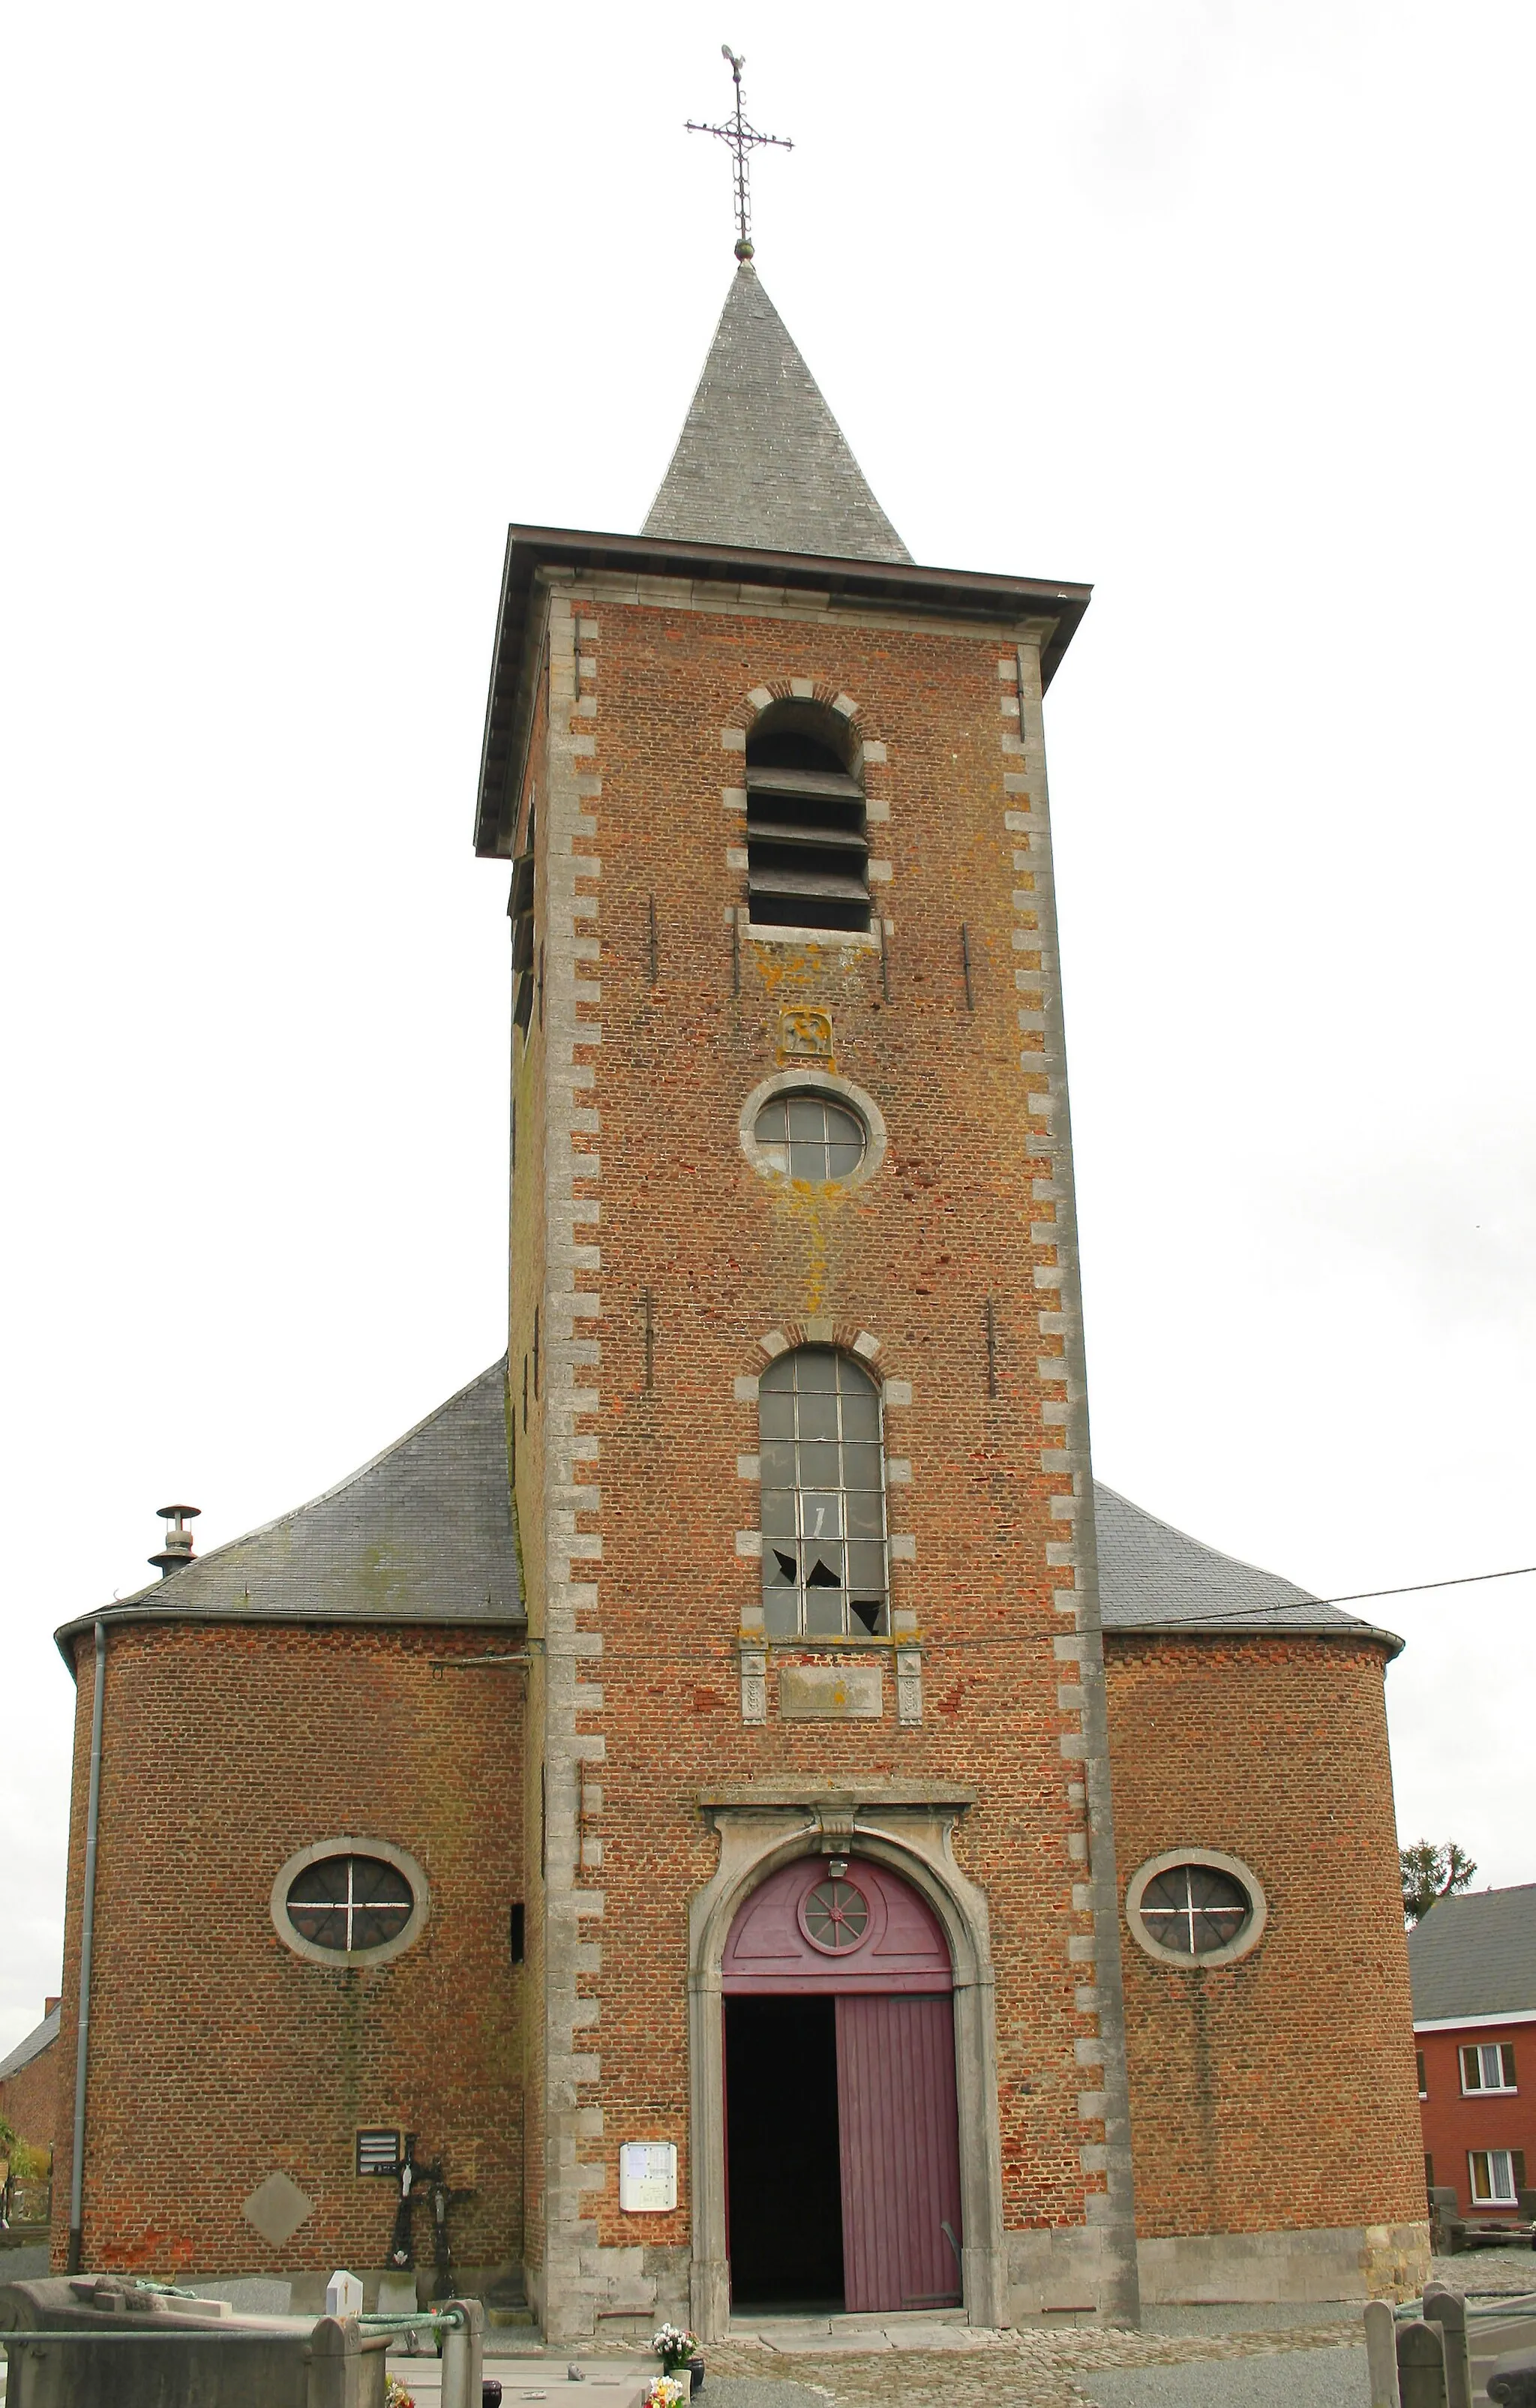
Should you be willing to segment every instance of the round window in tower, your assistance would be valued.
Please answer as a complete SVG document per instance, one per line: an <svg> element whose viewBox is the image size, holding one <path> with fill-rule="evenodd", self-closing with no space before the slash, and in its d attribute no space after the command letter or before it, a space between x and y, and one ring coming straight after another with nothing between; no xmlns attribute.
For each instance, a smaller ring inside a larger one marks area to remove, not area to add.
<svg viewBox="0 0 1536 2408"><path fill-rule="evenodd" d="M857 1187L873 1178L883 1165L887 1147L885 1120L873 1096L833 1071L806 1068L784 1069L753 1088L741 1104L738 1125L739 1140L747 1161L760 1175L780 1186L787 1182L798 1188Z"/></svg>
<svg viewBox="0 0 1536 2408"><path fill-rule="evenodd" d="M802 1928L814 1946L828 1953L844 1953L861 1944L869 1927L869 1905L862 1892L845 1877L832 1877L818 1883L804 1898L801 1909Z"/></svg>
<svg viewBox="0 0 1536 2408"><path fill-rule="evenodd" d="M1239 1959L1258 1945L1267 1920L1267 1903L1257 1877L1242 1861L1216 1852L1191 1848L1168 1852L1143 1864L1128 1885L1125 1914L1133 1935L1145 1952L1158 1962L1188 1970L1223 1965Z"/></svg>
<svg viewBox="0 0 1536 2408"><path fill-rule="evenodd" d="M413 1856L391 1843L345 1839L317 1843L287 1860L273 1885L271 1911L277 1933L295 1953L314 1962L332 1965L377 1964L397 1956L416 1939L427 1916L428 1894L424 1873Z"/></svg>
<svg viewBox="0 0 1536 2408"><path fill-rule="evenodd" d="M850 1108L828 1095L816 1092L789 1093L774 1096L759 1111L753 1133L766 1167L788 1176L792 1182L818 1184L848 1180L861 1166L868 1146L864 1125Z"/></svg>

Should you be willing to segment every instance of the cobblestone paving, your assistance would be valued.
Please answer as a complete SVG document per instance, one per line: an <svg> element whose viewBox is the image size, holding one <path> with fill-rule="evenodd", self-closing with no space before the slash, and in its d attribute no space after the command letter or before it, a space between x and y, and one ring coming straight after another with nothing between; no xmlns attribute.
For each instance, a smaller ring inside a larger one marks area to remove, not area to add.
<svg viewBox="0 0 1536 2408"><path fill-rule="evenodd" d="M1510 2246L1462 2252L1454 2257L1436 2258L1432 2262L1433 2277L1470 2295L1536 2292L1536 2252Z"/></svg>
<svg viewBox="0 0 1536 2408"><path fill-rule="evenodd" d="M883 2349L817 2356L797 2348L791 2358L757 2344L728 2343L713 2345L707 2353L709 2375L698 2408L840 2408L865 2402L891 2403L891 2408L1086 2408L1088 2395L1078 2378L1099 2370L1168 2367L1202 2361L1245 2359L1361 2342L1358 2312L1331 2324L1251 2333L1169 2336L1086 2328L1046 2333L1031 2329L988 2337L985 2344L917 2351Z"/></svg>

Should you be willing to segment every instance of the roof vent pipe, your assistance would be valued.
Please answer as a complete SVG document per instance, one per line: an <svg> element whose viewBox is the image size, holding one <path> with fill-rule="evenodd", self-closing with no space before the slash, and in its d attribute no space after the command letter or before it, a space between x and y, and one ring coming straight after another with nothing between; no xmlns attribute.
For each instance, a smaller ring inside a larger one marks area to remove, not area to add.
<svg viewBox="0 0 1536 2408"><path fill-rule="evenodd" d="M184 1526L200 1515L200 1509L187 1504L175 1504L156 1510L159 1516L174 1527L167 1527L161 1551L147 1559L161 1570L163 1578L168 1577L176 1569L194 1559L192 1535Z"/></svg>

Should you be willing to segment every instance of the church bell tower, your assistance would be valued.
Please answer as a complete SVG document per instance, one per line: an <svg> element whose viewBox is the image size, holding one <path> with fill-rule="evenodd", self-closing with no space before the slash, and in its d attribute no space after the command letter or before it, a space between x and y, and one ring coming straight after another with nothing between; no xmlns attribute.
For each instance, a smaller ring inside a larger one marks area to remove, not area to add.
<svg viewBox="0 0 1536 2408"><path fill-rule="evenodd" d="M1129 2116L1088 1423L1042 702L1088 599L1086 587L914 564L757 277L744 226L736 273L675 456L639 537L514 525L506 549L479 795L477 850L511 864L513 1161L508 1380L515 1495L529 1615L527 2219L530 2290L553 2340L673 2316L710 2338L752 2304L956 2308L994 2326L1044 2278L1120 2321L1136 2315Z"/></svg>

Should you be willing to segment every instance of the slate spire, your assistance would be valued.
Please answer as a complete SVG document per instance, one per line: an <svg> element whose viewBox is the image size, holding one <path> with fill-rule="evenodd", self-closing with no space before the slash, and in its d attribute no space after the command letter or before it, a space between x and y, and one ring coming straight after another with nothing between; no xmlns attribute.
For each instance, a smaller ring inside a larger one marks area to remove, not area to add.
<svg viewBox="0 0 1536 2408"><path fill-rule="evenodd" d="M880 508L823 396L748 261L742 261L734 278L677 447L642 532L650 537L856 559L906 562L912 557Z"/></svg>

